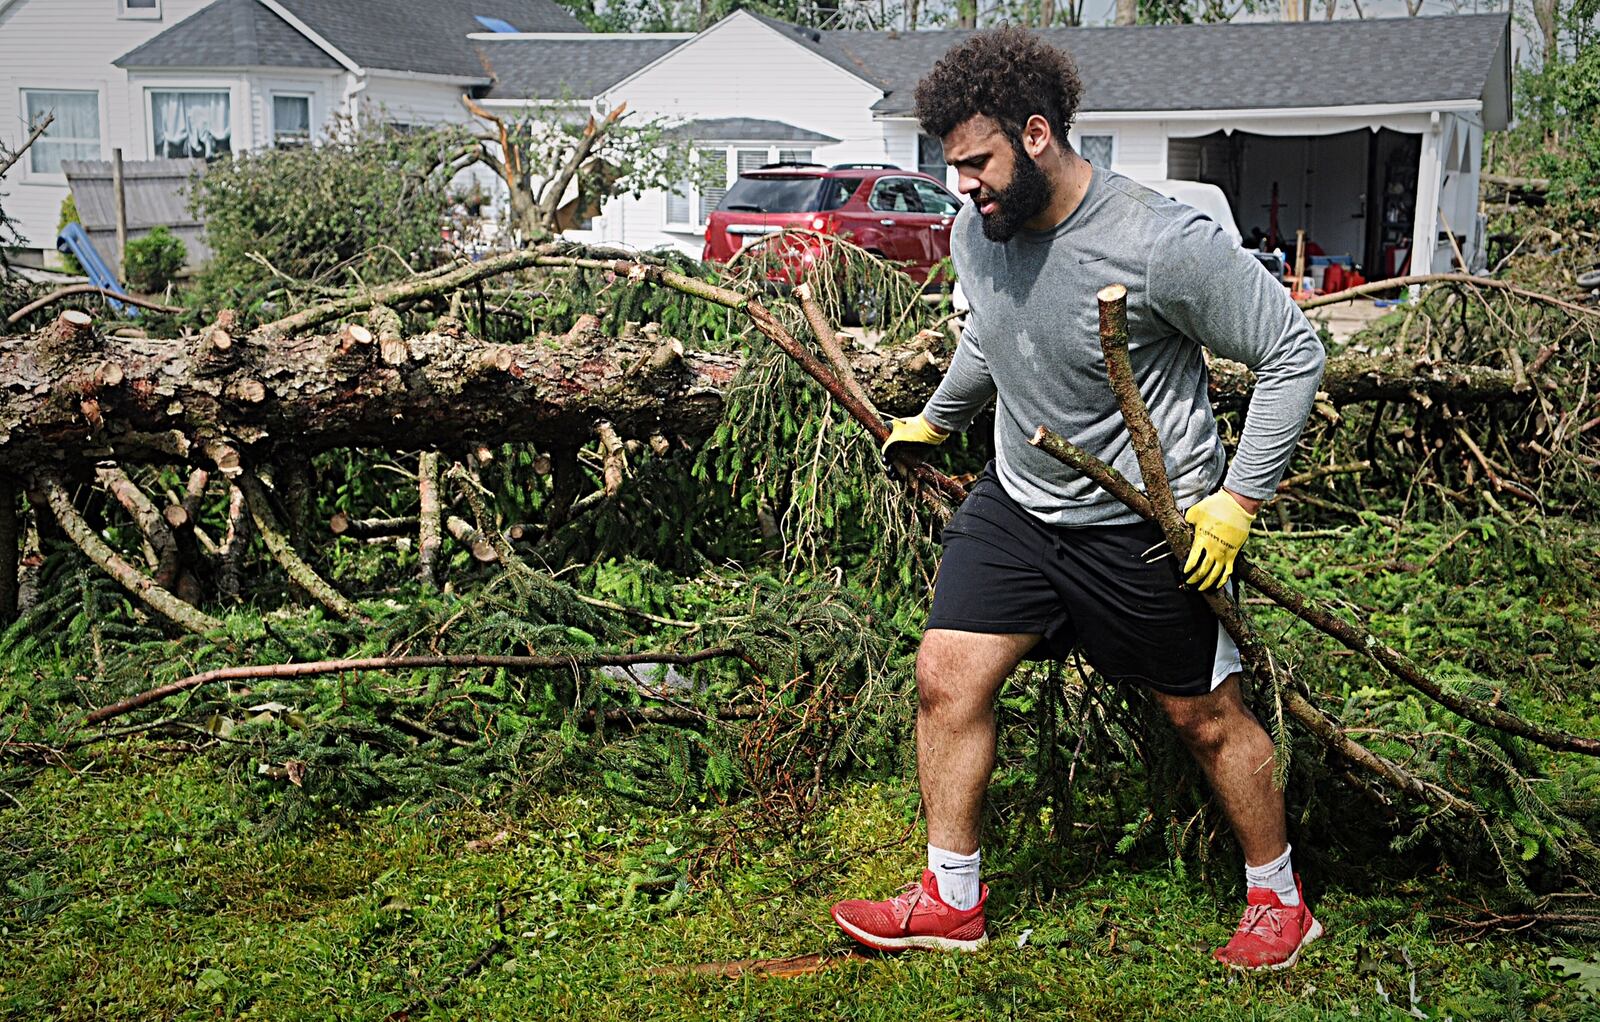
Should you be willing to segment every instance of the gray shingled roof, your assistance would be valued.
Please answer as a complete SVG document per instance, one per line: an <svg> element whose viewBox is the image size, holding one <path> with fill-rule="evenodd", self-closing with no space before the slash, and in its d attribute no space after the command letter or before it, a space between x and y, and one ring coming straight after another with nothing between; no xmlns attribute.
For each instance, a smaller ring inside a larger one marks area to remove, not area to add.
<svg viewBox="0 0 1600 1022"><path fill-rule="evenodd" d="M826 145L838 143L840 139L780 121L742 117L701 119L687 122L675 129L676 133L693 140L734 141L798 142Z"/></svg>
<svg viewBox="0 0 1600 1022"><path fill-rule="evenodd" d="M339 63L258 0L218 0L113 61L116 66L127 68L166 67L207 68L260 66L339 69Z"/></svg>
<svg viewBox="0 0 1600 1022"><path fill-rule="evenodd" d="M642 37L597 38L592 36L567 40L476 39L482 67L495 78L488 98L589 99L688 40L682 38Z"/></svg>
<svg viewBox="0 0 1600 1022"><path fill-rule="evenodd" d="M821 57L866 81L887 91L899 76L892 73L887 77L877 72L869 62L843 44L852 36L911 39L919 36L944 36L949 40L936 51L941 54L955 41L952 33L934 30L900 36L896 33L873 33L819 30L796 25L749 10L743 11ZM918 78L926 70L917 72Z"/></svg>
<svg viewBox="0 0 1600 1022"><path fill-rule="evenodd" d="M292 14L361 67L489 80L470 34L486 31L475 15L503 19L520 32L545 33L588 31L569 11L550 0L278 0Z"/></svg>
<svg viewBox="0 0 1600 1022"><path fill-rule="evenodd" d="M1316 107L1481 99L1503 69L1495 60L1511 29L1507 14L1489 14L1303 23L1272 22L1045 30L1042 35L1075 56L1085 87L1081 110L1096 112ZM968 31L948 30L912 33L832 31L811 48L828 47L845 56L834 63L862 68L858 75L888 92L873 108L881 115L908 115L914 110L914 86L946 50L972 34ZM1270 76L1263 68L1280 69Z"/></svg>

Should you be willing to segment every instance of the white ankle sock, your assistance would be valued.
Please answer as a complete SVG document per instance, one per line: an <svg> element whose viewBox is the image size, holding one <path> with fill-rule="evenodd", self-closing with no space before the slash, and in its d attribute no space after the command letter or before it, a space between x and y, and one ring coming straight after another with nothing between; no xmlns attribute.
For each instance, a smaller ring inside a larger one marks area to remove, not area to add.
<svg viewBox="0 0 1600 1022"><path fill-rule="evenodd" d="M980 890L979 881L980 852L976 850L969 855L962 854L936 847L930 844L928 848L928 868L936 877L939 898L950 907L960 910L970 909L978 903Z"/></svg>
<svg viewBox="0 0 1600 1022"><path fill-rule="evenodd" d="M1286 850L1280 856L1269 862L1258 866L1247 865L1245 870L1248 887L1270 889L1276 893L1283 905L1291 907L1301 903L1296 885L1291 860L1292 846L1286 846Z"/></svg>

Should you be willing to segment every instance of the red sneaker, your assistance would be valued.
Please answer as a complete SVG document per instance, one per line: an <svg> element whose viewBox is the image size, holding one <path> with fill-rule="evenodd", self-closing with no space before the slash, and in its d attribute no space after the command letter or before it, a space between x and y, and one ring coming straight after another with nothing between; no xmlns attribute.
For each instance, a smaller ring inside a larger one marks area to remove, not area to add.
<svg viewBox="0 0 1600 1022"><path fill-rule="evenodd" d="M981 884L978 903L970 909L958 910L940 900L935 875L925 869L920 883L908 884L899 895L886 901L847 900L834 904L831 915L845 933L866 946L883 951L915 949L976 950L987 942L985 912L988 888Z"/></svg>
<svg viewBox="0 0 1600 1022"><path fill-rule="evenodd" d="M1226 946L1213 950L1213 958L1233 968L1247 971L1284 969L1293 966L1303 948L1323 934L1323 927L1312 915L1305 901L1298 874L1295 875L1296 887L1301 896L1300 905L1284 906L1276 892L1265 888L1248 888L1247 908L1238 928Z"/></svg>

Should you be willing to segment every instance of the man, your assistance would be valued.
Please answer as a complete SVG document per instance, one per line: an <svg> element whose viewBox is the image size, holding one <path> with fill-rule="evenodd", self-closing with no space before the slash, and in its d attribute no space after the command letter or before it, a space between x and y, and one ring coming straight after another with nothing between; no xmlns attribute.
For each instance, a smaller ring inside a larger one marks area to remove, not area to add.
<svg viewBox="0 0 1600 1022"><path fill-rule="evenodd" d="M1225 809L1247 861L1248 907L1235 935L1214 957L1240 969L1287 968L1322 930L1305 904L1289 856L1282 793L1273 782L1273 743L1241 700L1239 654L1195 589L1226 584L1256 510L1275 490L1311 409L1323 365L1322 345L1281 286L1207 217L1077 156L1067 139L1082 87L1071 58L1023 29L977 33L945 55L916 89L918 115L924 131L938 138L971 203L956 218L952 239L955 267L973 308L949 371L920 416L894 422L885 459L924 450L967 425L995 397L995 457L947 528L930 619L918 654L918 772L928 824L928 866L920 882L889 902L844 901L832 916L856 940L879 949L976 948L987 940L978 845L981 801L995 762L993 699L1010 671L1036 647L1052 656L1078 645L1104 682L1143 684L1168 715ZM1194 554L1181 569L1164 550L1160 531L1026 441L1045 424L1137 481L1142 477L1098 347L1096 291L1112 282L1127 285L1131 360L1164 447L1173 492L1196 531ZM1203 347L1255 369L1257 385L1235 459L1229 468L1209 402Z"/></svg>

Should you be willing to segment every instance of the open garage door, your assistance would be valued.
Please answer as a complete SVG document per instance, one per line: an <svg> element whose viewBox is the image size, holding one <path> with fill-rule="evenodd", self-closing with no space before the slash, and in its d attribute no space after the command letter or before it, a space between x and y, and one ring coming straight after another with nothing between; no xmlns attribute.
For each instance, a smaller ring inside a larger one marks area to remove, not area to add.
<svg viewBox="0 0 1600 1022"><path fill-rule="evenodd" d="M1361 129L1326 135L1265 135L1239 131L1168 140L1168 177L1214 183L1226 193L1247 246L1254 239L1279 246L1293 259L1297 230L1305 229L1311 253L1355 265L1369 280L1398 274L1408 267L1414 235L1421 135L1384 129Z"/></svg>

